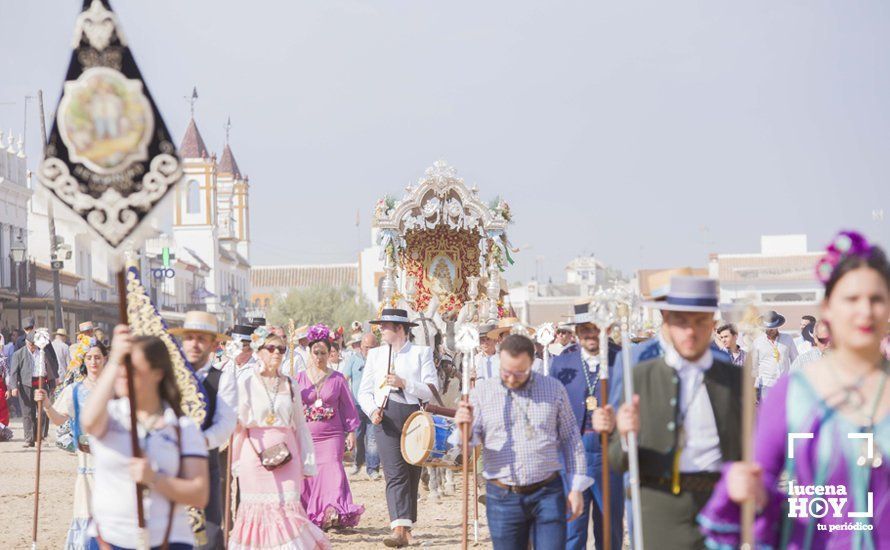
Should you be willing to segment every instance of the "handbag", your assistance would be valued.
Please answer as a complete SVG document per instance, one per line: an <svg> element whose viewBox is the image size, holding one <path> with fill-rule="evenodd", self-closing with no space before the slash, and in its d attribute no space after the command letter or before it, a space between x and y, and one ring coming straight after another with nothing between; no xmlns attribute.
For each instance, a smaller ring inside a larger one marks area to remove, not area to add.
<svg viewBox="0 0 890 550"><path fill-rule="evenodd" d="M260 460L261 465L268 471L274 470L288 463L292 459L292 455L286 444L283 442L276 444L261 451L255 446L250 436L249 428L246 428L246 434L248 442ZM291 381L289 377L285 377L287 380L292 402L294 399L294 393Z"/></svg>

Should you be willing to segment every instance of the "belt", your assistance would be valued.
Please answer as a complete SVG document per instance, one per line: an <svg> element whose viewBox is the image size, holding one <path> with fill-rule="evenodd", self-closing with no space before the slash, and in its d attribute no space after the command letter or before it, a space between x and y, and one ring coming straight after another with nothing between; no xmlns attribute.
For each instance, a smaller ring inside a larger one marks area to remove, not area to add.
<svg viewBox="0 0 890 550"><path fill-rule="evenodd" d="M500 480L489 480L489 482L498 487L506 490L512 493L523 494L523 495L532 493L546 486L559 477L559 473L554 473L545 479L539 482L529 485L523 486L509 485L499 481Z"/></svg>
<svg viewBox="0 0 890 550"><path fill-rule="evenodd" d="M696 473L680 473L680 489L684 492L709 493L713 491L717 483L720 479L720 473L714 472L700 472ZM641 475L641 485L660 490L672 491L672 481L670 478L646 475Z"/></svg>

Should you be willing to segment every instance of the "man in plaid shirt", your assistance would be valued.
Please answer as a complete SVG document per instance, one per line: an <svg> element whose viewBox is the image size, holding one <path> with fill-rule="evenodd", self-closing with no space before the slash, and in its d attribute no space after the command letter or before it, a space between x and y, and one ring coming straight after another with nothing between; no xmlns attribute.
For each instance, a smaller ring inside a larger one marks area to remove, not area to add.
<svg viewBox="0 0 890 550"><path fill-rule="evenodd" d="M594 481L586 475L586 459L576 421L563 386L558 380L531 372L535 349L532 340L522 335L510 335L501 343L499 377L478 381L470 396L470 404L461 404L455 417L457 424L471 424L471 444L483 446L484 477L487 481L486 505L488 522L494 548L508 550L527 547L532 535L535 548L564 548L566 539L566 520L572 521L582 513L583 493ZM571 486L566 498L559 473L564 469Z"/></svg>

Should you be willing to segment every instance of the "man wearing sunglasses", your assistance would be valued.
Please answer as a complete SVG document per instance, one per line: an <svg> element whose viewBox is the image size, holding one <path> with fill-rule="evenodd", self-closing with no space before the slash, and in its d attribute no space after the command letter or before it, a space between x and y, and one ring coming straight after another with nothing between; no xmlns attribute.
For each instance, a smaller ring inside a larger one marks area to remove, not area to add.
<svg viewBox="0 0 890 550"><path fill-rule="evenodd" d="M831 338L829 326L825 322L821 320L803 330L809 331L815 345L808 351L798 356L791 366L792 371L797 370L820 359L823 355L831 346Z"/></svg>
<svg viewBox="0 0 890 550"><path fill-rule="evenodd" d="M204 511L206 520L206 540L195 548L215 549L223 547L222 522L222 495L221 468L225 467L219 456L219 447L228 442L236 426L237 394L235 365L226 359L219 362L215 361L215 353L220 343L228 339L217 331L217 318L210 313L199 311L186 312L183 327L171 329L170 333L180 338L182 350L204 388L207 400L205 419L201 427L209 451L210 498Z"/></svg>

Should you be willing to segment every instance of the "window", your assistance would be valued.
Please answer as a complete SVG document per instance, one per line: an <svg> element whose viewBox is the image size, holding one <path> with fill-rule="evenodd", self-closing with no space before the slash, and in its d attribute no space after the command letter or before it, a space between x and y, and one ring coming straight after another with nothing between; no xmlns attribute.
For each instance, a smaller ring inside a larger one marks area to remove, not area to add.
<svg viewBox="0 0 890 550"><path fill-rule="evenodd" d="M186 205L187 213L192 214L197 214L201 212L200 203L200 191L198 182L194 180L188 181L187 192L187 203Z"/></svg>

